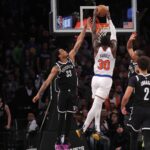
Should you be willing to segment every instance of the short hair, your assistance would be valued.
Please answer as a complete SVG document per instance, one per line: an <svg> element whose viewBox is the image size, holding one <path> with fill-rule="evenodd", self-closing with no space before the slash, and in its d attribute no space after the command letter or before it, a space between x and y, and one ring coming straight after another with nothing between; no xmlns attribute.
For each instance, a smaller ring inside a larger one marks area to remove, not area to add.
<svg viewBox="0 0 150 150"><path fill-rule="evenodd" d="M145 55L144 51L140 50L135 50L136 53L138 57L144 56Z"/></svg>
<svg viewBox="0 0 150 150"><path fill-rule="evenodd" d="M150 62L150 58L146 56L143 56L139 57L137 61L138 67L142 70L148 70L149 68Z"/></svg>

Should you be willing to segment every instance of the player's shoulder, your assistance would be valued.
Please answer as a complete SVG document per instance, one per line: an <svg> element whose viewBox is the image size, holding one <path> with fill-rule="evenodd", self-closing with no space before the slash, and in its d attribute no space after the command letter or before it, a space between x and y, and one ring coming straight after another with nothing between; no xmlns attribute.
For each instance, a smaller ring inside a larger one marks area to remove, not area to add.
<svg viewBox="0 0 150 150"><path fill-rule="evenodd" d="M132 76L128 79L131 81L135 80L134 81L136 80L137 82L139 77L138 75L133 75L135 76Z"/></svg>
<svg viewBox="0 0 150 150"><path fill-rule="evenodd" d="M149 78L150 80L150 75L147 75L145 76L141 74L138 74L132 77L136 77L135 78L138 83L139 80L139 82L143 80L145 80L145 78Z"/></svg>
<svg viewBox="0 0 150 150"><path fill-rule="evenodd" d="M58 60L53 67L57 69L61 70L62 65Z"/></svg>
<svg viewBox="0 0 150 150"><path fill-rule="evenodd" d="M149 72L146 76L146 77L150 78L150 74Z"/></svg>
<svg viewBox="0 0 150 150"><path fill-rule="evenodd" d="M61 71L61 65L60 67L58 63L57 63L52 67L51 72L56 72Z"/></svg>
<svg viewBox="0 0 150 150"><path fill-rule="evenodd" d="M75 61L73 60L68 56L67 61L68 59L68 63L71 63L74 67L75 65Z"/></svg>
<svg viewBox="0 0 150 150"><path fill-rule="evenodd" d="M134 84L138 82L139 80L139 79L138 75L134 75L136 76L131 76L129 79L129 84Z"/></svg>

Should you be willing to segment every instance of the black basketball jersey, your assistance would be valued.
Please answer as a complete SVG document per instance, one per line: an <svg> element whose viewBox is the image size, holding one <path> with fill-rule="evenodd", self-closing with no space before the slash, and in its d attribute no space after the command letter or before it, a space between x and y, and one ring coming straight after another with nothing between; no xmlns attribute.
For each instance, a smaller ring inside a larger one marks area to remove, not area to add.
<svg viewBox="0 0 150 150"><path fill-rule="evenodd" d="M134 99L133 106L142 106L145 105L143 106L147 105L145 106L149 105L150 107L150 74L146 75L143 75L139 74L139 75L134 76L129 79L129 84L127 85L134 87Z"/></svg>
<svg viewBox="0 0 150 150"><path fill-rule="evenodd" d="M128 68L129 72L128 71L128 76L129 78L138 74L136 72L135 69L137 67L137 63L132 60L131 60Z"/></svg>
<svg viewBox="0 0 150 150"><path fill-rule="evenodd" d="M55 64L59 67L59 71L60 70L58 75L57 76L57 83L58 87L60 90L71 89L76 89L77 87L77 74L75 69L75 65L72 62L70 58L68 58L66 63L63 63L59 61Z"/></svg>

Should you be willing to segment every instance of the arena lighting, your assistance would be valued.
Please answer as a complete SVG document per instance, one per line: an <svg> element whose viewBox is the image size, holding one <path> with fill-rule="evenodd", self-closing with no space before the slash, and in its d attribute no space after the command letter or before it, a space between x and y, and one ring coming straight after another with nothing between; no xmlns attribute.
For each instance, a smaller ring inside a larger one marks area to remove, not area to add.
<svg viewBox="0 0 150 150"><path fill-rule="evenodd" d="M51 10L53 14L53 32L56 33L80 33L82 31L82 27L81 29L57 29L57 0L51 0ZM131 0L131 3L132 13L133 11L132 16L133 28L116 28L117 32L125 33L130 32L135 32L137 29L137 20L136 22L137 18L136 16L137 8L137 0ZM81 28L83 24L83 10L88 9L93 9L97 6L80 6L80 14ZM91 32L89 29L88 32ZM107 29L106 29L106 30L110 31Z"/></svg>

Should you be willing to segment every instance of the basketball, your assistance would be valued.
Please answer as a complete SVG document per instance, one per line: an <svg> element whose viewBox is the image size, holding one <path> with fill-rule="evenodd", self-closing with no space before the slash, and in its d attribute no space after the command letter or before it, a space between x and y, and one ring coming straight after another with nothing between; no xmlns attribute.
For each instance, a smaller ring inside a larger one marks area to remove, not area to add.
<svg viewBox="0 0 150 150"><path fill-rule="evenodd" d="M96 14L100 17L105 17L108 10L108 7L104 5L99 5L97 6L98 10L98 14Z"/></svg>

